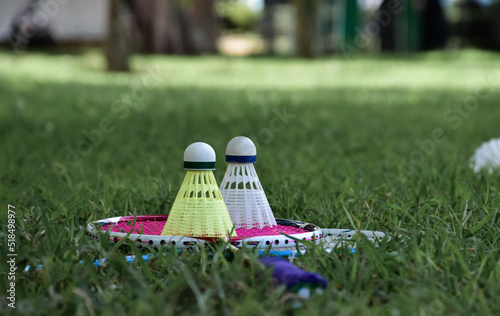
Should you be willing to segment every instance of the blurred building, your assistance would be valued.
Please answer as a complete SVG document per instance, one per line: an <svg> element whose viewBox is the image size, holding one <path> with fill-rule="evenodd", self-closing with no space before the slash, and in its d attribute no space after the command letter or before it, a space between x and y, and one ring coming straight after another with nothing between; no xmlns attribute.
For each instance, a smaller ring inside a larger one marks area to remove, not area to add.
<svg viewBox="0 0 500 316"><path fill-rule="evenodd" d="M15 44L16 42L20 44L24 41L28 41L41 36L47 36L56 43L65 44L84 43L93 42L97 43L104 41L106 35L106 31L108 11L108 0L43 0L39 1L25 0L0 0L0 42Z"/></svg>

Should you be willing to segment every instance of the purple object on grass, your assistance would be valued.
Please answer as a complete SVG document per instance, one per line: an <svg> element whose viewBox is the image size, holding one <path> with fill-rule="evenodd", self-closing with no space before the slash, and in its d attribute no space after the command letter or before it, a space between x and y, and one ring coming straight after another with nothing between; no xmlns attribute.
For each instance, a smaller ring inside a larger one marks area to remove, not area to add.
<svg viewBox="0 0 500 316"><path fill-rule="evenodd" d="M327 281L323 276L317 273L311 273L303 270L297 267L288 261L278 257L264 257L259 259L260 262L264 264L268 268L274 268L272 276L274 278L281 284L286 285L288 290L306 286L308 287L323 288L327 287Z"/></svg>

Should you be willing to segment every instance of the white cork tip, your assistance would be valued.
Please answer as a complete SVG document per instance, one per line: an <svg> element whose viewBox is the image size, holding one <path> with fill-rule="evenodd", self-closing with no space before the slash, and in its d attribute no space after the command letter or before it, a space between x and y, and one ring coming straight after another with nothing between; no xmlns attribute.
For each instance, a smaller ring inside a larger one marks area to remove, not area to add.
<svg viewBox="0 0 500 316"><path fill-rule="evenodd" d="M256 148L253 142L248 138L244 136L240 136L233 138L228 144L226 148L226 155L235 156L255 156L257 153Z"/></svg>
<svg viewBox="0 0 500 316"><path fill-rule="evenodd" d="M192 144L187 147L184 153L184 161L191 162L216 162L216 155L214 149L210 145L203 142L197 142Z"/></svg>

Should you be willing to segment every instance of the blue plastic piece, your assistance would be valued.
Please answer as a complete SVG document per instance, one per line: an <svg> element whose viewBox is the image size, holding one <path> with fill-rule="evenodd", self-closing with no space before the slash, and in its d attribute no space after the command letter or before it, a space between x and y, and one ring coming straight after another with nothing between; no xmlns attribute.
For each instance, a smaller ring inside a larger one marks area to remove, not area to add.
<svg viewBox="0 0 500 316"><path fill-rule="evenodd" d="M256 155L242 156L240 156L226 155L226 162L239 163L255 163L257 160Z"/></svg>
<svg viewBox="0 0 500 316"><path fill-rule="evenodd" d="M285 285L288 290L299 291L302 287L313 288L326 288L327 284L328 284L325 278L321 275L317 273L311 273L299 268L293 264L286 260L278 257L265 257L258 260L268 268L273 268L273 272L272 277L278 281L278 283Z"/></svg>

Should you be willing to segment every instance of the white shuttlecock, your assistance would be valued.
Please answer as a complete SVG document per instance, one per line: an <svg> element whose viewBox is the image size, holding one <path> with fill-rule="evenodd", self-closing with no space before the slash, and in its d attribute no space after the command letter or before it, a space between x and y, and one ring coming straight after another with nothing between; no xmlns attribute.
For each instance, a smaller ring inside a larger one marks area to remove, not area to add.
<svg viewBox="0 0 500 316"><path fill-rule="evenodd" d="M475 151L474 155L471 159L471 167L475 173L479 173L482 169L486 169L490 174L496 169L500 169L500 138L497 139L493 139L489 141L484 143Z"/></svg>
<svg viewBox="0 0 500 316"><path fill-rule="evenodd" d="M258 177L253 164L256 160L256 148L253 142L247 137L240 136L232 139L228 144L226 150L226 160L229 164L224 177L221 183L220 190L230 215L232 221L236 228L260 228L278 225L277 224L264 191Z"/></svg>

